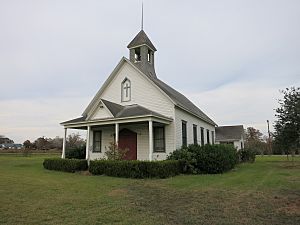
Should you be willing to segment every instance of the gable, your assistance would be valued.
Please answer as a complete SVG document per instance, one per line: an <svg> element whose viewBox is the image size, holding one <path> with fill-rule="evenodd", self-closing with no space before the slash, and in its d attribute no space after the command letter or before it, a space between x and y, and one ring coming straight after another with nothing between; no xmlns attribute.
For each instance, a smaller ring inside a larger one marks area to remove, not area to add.
<svg viewBox="0 0 300 225"><path fill-rule="evenodd" d="M101 119L108 118L112 118L113 116L112 114L106 106L100 102L94 109L88 117L87 119L90 120Z"/></svg>
<svg viewBox="0 0 300 225"><path fill-rule="evenodd" d="M124 58L122 59L115 69L105 82L83 114L84 115L88 115L88 119L91 114L95 109L96 105L103 99L125 106L126 105L130 105L137 104L168 117L174 117L174 104L170 98L153 82L145 75L132 65ZM122 91L124 87L123 85L126 80L130 80L130 98L125 101L122 101L122 95L127 94Z"/></svg>

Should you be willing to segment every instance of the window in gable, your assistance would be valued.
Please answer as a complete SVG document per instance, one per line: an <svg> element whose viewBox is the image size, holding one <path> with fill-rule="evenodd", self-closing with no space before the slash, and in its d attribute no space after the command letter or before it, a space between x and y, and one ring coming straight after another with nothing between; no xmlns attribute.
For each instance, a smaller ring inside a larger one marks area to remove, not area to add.
<svg viewBox="0 0 300 225"><path fill-rule="evenodd" d="M128 78L124 78L126 79L122 82L121 87L121 101L123 102L132 100L131 99L131 83L129 79Z"/></svg>

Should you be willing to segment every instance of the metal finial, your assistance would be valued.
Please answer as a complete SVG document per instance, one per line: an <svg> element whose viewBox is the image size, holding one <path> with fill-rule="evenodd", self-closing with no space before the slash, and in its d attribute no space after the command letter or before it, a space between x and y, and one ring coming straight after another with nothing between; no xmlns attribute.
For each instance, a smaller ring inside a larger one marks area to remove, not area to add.
<svg viewBox="0 0 300 225"><path fill-rule="evenodd" d="M141 25L141 30L143 30L143 1L142 3L142 12Z"/></svg>

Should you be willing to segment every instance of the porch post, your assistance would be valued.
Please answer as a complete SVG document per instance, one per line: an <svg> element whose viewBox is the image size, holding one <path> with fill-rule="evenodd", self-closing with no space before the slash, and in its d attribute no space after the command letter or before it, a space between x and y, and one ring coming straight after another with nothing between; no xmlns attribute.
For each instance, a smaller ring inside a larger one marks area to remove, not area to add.
<svg viewBox="0 0 300 225"><path fill-rule="evenodd" d="M90 139L90 126L87 126L87 131L86 146L86 160L90 159L89 158L89 153Z"/></svg>
<svg viewBox="0 0 300 225"><path fill-rule="evenodd" d="M150 118L149 123L149 161L152 161L153 147L153 122Z"/></svg>
<svg viewBox="0 0 300 225"><path fill-rule="evenodd" d="M65 153L66 143L67 129L68 128L64 128L63 144L62 149L62 154L61 158L64 159L65 157Z"/></svg>
<svg viewBox="0 0 300 225"><path fill-rule="evenodd" d="M118 147L119 135L119 123L116 123L115 126L115 143Z"/></svg>

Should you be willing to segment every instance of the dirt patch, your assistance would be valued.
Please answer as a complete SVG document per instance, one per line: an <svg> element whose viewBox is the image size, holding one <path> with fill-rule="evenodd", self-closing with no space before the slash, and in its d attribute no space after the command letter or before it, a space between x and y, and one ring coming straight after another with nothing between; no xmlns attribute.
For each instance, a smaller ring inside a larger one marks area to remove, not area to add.
<svg viewBox="0 0 300 225"><path fill-rule="evenodd" d="M81 175L88 176L92 176L92 174L87 170L85 171L80 171L76 172L79 173Z"/></svg>
<svg viewBox="0 0 300 225"><path fill-rule="evenodd" d="M279 207L277 211L281 213L284 213L291 216L300 216L300 199L297 199L294 201L287 202L283 205L285 206Z"/></svg>
<svg viewBox="0 0 300 225"><path fill-rule="evenodd" d="M124 189L115 189L108 193L108 196L113 197L115 197L127 195L127 193L128 191Z"/></svg>

